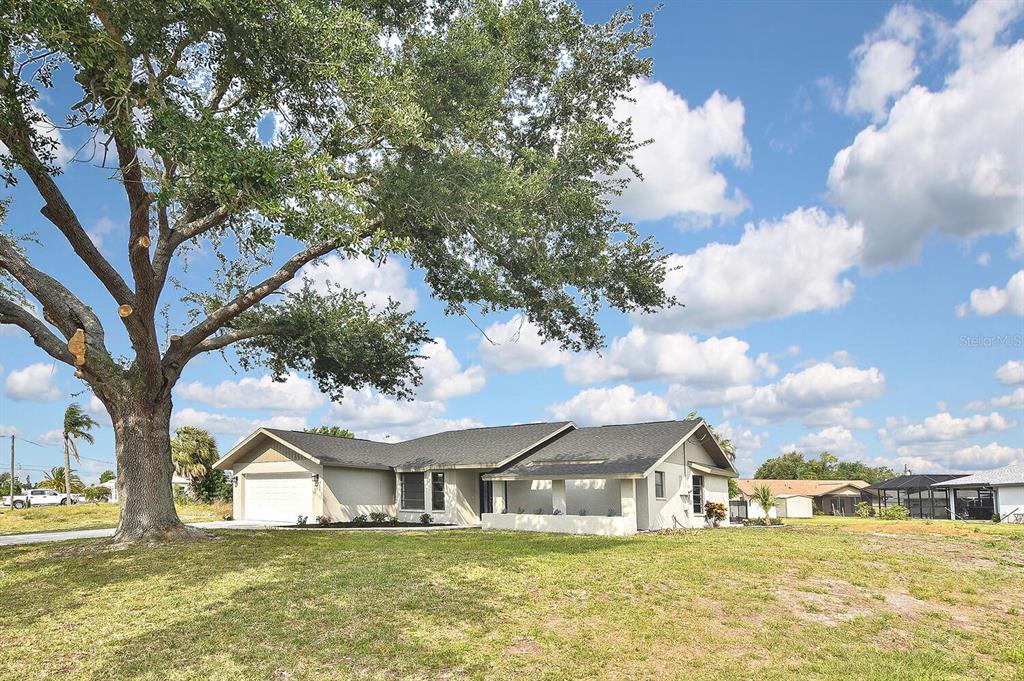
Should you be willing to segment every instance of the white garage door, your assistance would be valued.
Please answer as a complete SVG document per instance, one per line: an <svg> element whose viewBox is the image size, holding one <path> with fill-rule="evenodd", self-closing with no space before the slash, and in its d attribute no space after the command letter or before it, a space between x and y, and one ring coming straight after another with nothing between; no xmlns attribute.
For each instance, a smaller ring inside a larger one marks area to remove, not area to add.
<svg viewBox="0 0 1024 681"><path fill-rule="evenodd" d="M298 515L310 516L312 507L312 478L308 475L283 476L285 475L261 476L250 475L245 477L244 506L244 516L246 520L264 520L296 522Z"/></svg>

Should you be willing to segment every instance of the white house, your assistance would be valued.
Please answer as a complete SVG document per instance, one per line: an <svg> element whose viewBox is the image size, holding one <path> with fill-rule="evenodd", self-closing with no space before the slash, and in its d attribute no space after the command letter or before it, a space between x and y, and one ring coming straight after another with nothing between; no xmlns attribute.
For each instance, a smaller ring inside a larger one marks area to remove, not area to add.
<svg viewBox="0 0 1024 681"><path fill-rule="evenodd" d="M609 534L627 534L646 529L703 526L705 501L728 502L727 480L737 473L701 419L691 420L581 428L570 422L541 423L450 431L400 443L386 443L283 430L261 428L234 447L214 466L234 472L234 515L235 519L293 521L301 515L311 519L323 515L342 522L377 510L413 522L426 512L434 522L458 525L482 524L486 528Z"/></svg>
<svg viewBox="0 0 1024 681"><path fill-rule="evenodd" d="M1024 523L1024 465L1012 465L1001 468L956 478L951 480L936 483L932 486L950 488L956 491L966 488L971 489L991 490L993 507L993 515L998 515L1001 521ZM952 495L953 506L949 511L954 518L960 511L956 506L958 494Z"/></svg>

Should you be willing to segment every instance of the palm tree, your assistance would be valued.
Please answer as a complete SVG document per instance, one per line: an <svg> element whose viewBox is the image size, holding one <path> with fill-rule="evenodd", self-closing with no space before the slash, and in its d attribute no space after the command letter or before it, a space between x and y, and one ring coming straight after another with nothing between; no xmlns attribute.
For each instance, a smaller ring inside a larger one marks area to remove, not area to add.
<svg viewBox="0 0 1024 681"><path fill-rule="evenodd" d="M64 455L65 490L69 500L72 492L72 485L69 453L73 453L76 463L80 463L80 458L75 439L81 439L90 444L94 444L94 438L90 431L95 427L99 425L93 418L83 411L79 404L73 403L67 407L64 417L63 433Z"/></svg>
<svg viewBox="0 0 1024 681"><path fill-rule="evenodd" d="M198 485L208 474L219 457L216 440L209 432L201 428L188 426L177 429L171 443L172 460L177 474L189 479L190 490L195 497Z"/></svg>
<svg viewBox="0 0 1024 681"><path fill-rule="evenodd" d="M64 471L68 470L61 466L57 466L52 468L49 472L45 474L43 480L38 483L37 487L57 490L66 489L70 486L71 493L78 493L83 491L85 487L79 476L72 471L66 475Z"/></svg>
<svg viewBox="0 0 1024 681"><path fill-rule="evenodd" d="M759 504L765 513L764 524L771 525L770 514L770 510L774 508L778 505L778 500L771 490L767 485L758 485L754 490L751 499Z"/></svg>

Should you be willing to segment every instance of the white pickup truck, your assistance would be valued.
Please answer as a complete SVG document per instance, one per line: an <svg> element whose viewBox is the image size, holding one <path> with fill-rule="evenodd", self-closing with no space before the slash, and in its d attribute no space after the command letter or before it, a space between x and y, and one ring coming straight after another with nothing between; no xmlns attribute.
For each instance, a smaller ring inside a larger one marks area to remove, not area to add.
<svg viewBox="0 0 1024 681"><path fill-rule="evenodd" d="M19 509L31 506L64 505L68 504L68 495L51 489L31 489L26 491L21 495L15 495L13 501L13 508ZM11 506L11 499L8 495L3 497L2 505L7 506ZM70 497L70 503L74 504L80 501L78 495L72 494Z"/></svg>

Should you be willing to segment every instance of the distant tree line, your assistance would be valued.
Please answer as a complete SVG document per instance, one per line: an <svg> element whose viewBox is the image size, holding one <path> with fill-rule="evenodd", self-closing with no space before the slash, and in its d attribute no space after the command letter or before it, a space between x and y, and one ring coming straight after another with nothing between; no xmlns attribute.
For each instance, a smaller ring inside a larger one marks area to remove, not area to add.
<svg viewBox="0 0 1024 681"><path fill-rule="evenodd" d="M891 468L883 466L873 467L858 461L841 461L834 455L827 451L822 451L817 458L806 459L802 452L793 451L768 459L759 466L753 478L762 479L802 479L825 480L863 480L872 484L895 478L896 474Z"/></svg>

